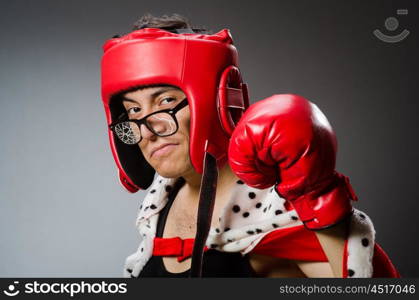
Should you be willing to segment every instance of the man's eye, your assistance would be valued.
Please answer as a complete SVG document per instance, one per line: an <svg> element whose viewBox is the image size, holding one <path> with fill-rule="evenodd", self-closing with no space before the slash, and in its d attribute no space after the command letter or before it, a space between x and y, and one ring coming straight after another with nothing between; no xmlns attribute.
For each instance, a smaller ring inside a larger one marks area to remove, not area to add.
<svg viewBox="0 0 419 300"><path fill-rule="evenodd" d="M171 97L168 97L164 98L161 102L161 104L166 104L171 102L176 101L176 98ZM168 101L166 103L162 103L165 101Z"/></svg>
<svg viewBox="0 0 419 300"><path fill-rule="evenodd" d="M133 108L129 108L127 111L128 114L134 114L140 112L141 108L137 107L131 107Z"/></svg>

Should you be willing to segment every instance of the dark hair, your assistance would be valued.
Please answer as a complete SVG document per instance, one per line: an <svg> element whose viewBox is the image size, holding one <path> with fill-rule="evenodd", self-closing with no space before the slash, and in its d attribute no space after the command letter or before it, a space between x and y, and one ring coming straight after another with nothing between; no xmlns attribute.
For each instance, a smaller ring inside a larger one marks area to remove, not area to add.
<svg viewBox="0 0 419 300"><path fill-rule="evenodd" d="M156 17L149 13L146 13L136 21L133 25L133 30L137 30L145 28L157 28L173 32L177 29L191 29L194 33L211 34L213 33L209 30L202 27L194 27L187 18L181 15L175 13L169 16L167 15L163 15L160 17Z"/></svg>

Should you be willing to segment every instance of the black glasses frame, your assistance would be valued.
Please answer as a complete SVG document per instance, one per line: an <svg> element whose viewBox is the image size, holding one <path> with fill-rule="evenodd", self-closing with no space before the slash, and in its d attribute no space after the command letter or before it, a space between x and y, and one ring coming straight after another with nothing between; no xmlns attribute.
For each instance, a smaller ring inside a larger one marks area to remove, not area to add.
<svg viewBox="0 0 419 300"><path fill-rule="evenodd" d="M115 128L118 124L126 122L135 122L139 129L143 123L152 133L158 136L163 137L169 136L175 134L178 130L179 127L177 118L175 116L177 112L188 105L188 103L187 98L184 98L181 102L174 107L173 108L156 111L140 119L130 119L119 121L114 122L108 126L110 130L111 130L117 135L115 131ZM160 113L167 113L172 117L175 122L176 126L176 130L172 133L163 135L158 133L154 131L152 127L148 125L147 121L146 121L148 117ZM143 137L141 136L140 140L137 143L141 142Z"/></svg>

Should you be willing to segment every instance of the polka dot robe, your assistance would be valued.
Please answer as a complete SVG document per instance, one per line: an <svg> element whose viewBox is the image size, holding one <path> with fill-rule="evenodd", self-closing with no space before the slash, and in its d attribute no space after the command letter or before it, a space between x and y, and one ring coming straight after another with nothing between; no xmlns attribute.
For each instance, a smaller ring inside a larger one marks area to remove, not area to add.
<svg viewBox="0 0 419 300"><path fill-rule="evenodd" d="M250 187L238 180L233 190L231 198L223 209L220 218L219 227L210 229L210 233L206 243L208 247L227 252L239 252L244 255L252 250L264 236L272 231L302 225L295 210L287 210L285 206L285 200L279 196L272 187L261 190ZM137 277L153 253L153 240L156 234L156 228L160 210L164 207L168 200L168 193L172 188L177 179L169 179L158 175L155 179L139 208L136 223L141 240L138 250L126 259L123 273L123 277ZM347 242L347 271L348 277L371 277L373 273L372 260L374 252L375 232L372 222L366 214L358 210L354 209L351 221L349 236Z"/></svg>

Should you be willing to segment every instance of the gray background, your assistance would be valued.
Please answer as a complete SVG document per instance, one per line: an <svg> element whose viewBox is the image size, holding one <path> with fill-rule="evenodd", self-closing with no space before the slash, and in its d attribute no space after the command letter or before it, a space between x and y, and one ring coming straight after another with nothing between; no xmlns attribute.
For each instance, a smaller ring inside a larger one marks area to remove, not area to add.
<svg viewBox="0 0 419 300"><path fill-rule="evenodd" d="M276 93L298 93L316 103L330 119L339 139L338 170L349 176L360 199L355 205L373 219L377 233L377 240L389 255L404 277L419 277L419 269L417 227L419 199L417 184L418 157L417 124L418 98L414 90L418 82L418 10L414 6L416 1L295 1L147 1L21 1L1 0L0 5L0 131L0 277L120 277L125 257L135 251L139 240L134 224L137 208L145 193L129 194L118 185L115 167L108 144L105 117L100 97L100 70L101 46L108 37L130 31L132 22L147 11L157 15L176 12L188 16L195 25L203 25L215 31L228 27L240 52L240 63L244 78L249 85L252 103ZM384 27L384 19L395 15L398 8L409 8L408 16L399 16L400 25L396 33L405 28L412 32L407 39L397 44L385 44L371 35L374 28L390 34Z"/></svg>

